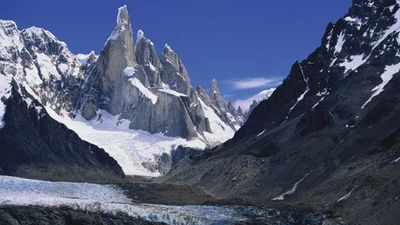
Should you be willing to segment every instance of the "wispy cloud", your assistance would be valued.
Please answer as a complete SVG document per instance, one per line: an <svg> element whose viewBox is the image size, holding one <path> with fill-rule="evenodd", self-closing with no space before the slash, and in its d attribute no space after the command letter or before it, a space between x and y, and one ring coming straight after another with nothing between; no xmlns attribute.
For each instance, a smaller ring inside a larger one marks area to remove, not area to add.
<svg viewBox="0 0 400 225"><path fill-rule="evenodd" d="M276 88L272 88L270 89L264 90L257 94L245 99L238 99L233 102L234 107L238 108L240 106L244 111L248 111L250 107L254 100L255 101L259 102L267 98L272 94L275 89Z"/></svg>
<svg viewBox="0 0 400 225"><path fill-rule="evenodd" d="M263 87L270 85L271 85L277 81L275 80L262 77L251 77L253 78L248 78L240 80L237 80L233 81L233 88L236 89L242 90L247 89L251 89Z"/></svg>

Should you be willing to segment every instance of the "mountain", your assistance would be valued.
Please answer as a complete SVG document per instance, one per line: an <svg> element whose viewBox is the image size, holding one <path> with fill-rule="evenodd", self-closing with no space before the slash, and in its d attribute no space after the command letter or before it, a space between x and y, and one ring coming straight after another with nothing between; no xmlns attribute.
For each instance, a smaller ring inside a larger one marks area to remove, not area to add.
<svg viewBox="0 0 400 225"><path fill-rule="evenodd" d="M144 32L140 30L138 32L136 45L133 45L132 29L128 12L126 7L121 7L118 14L117 25L101 53L93 69L88 76L88 81L85 85L81 100L80 107L82 115L87 121L101 117L98 112L101 108L114 115L119 115L120 118L130 120L130 129L147 131L151 133L162 133L170 137L196 138L201 137L208 143L207 133L215 133L214 122L205 112L204 99L202 100L191 85L188 72L178 55L166 44L163 49L160 57L158 57L153 43L144 36ZM222 132L232 135L237 127L233 126L234 118L223 118L218 112L226 108L225 101L218 93L210 96L213 110L222 121ZM219 89L214 82L212 88ZM228 139L222 138L219 143Z"/></svg>
<svg viewBox="0 0 400 225"><path fill-rule="evenodd" d="M0 28L0 120L0 173L10 175L57 180L74 180L89 181L112 180L118 179L125 176L122 169L104 150L94 145L81 140L75 133L49 116L47 109L41 102L55 103L60 100L60 104L55 104L54 110L69 109L74 107L72 99L78 92L75 91L83 80L79 80L77 74L88 68L78 60L65 48L65 44L56 40L53 35L44 30L33 27L22 31L18 30L14 22L10 21L0 21ZM70 70L70 77L63 77L59 74ZM36 94L31 88L39 87ZM61 89L56 95L51 91ZM43 98L38 97L39 93ZM26 85L28 82L31 86Z"/></svg>
<svg viewBox="0 0 400 225"><path fill-rule="evenodd" d="M301 205L315 209L332 211L343 223L358 224L397 224L400 218L398 212L400 206L399 197L400 177L398 173L400 166L400 68L400 2L393 0L354 0L347 14L334 24L329 24L322 39L321 45L304 60L294 63L288 76L267 100L263 101L253 110L248 119L231 140L203 154L181 162L163 179L173 182L199 185L216 196L227 198L237 198L256 204L270 206L279 205L294 206Z"/></svg>
<svg viewBox="0 0 400 225"><path fill-rule="evenodd" d="M26 90L31 100L36 102L37 107L42 107L51 118L74 132L83 140L102 148L115 159L127 175L158 176L168 170L172 163L164 160L174 160L170 157L164 157L180 147L202 150L220 144L233 137L234 133L243 123L243 116L234 109L228 109L226 103L220 94L216 81L212 82L212 89L217 91L207 94L199 88L192 88L189 74L179 56L166 43L159 57L153 43L139 29L135 43L133 36L133 32L127 6L118 9L117 23L100 54L74 54L68 49L67 44L59 40L49 31L35 27L19 30L13 21L0 20L0 95L1 99L0 108L1 130L6 129L7 121L3 119L9 109L6 103L10 96L11 82L15 82L14 92L25 97L21 90ZM56 146L49 145L49 150L54 151ZM41 125L41 120L32 122Z"/></svg>

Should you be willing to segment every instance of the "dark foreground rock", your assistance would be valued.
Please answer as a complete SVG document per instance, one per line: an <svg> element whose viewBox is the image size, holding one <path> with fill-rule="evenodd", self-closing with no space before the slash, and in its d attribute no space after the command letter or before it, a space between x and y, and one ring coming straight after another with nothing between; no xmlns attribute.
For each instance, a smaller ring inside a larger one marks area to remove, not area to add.
<svg viewBox="0 0 400 225"><path fill-rule="evenodd" d="M93 225L144 225L153 225L157 224L160 225L163 223L155 223L149 222L123 214L112 215L110 214L81 211L65 207L56 208L33 206L0 206L0 224L3 225Z"/></svg>

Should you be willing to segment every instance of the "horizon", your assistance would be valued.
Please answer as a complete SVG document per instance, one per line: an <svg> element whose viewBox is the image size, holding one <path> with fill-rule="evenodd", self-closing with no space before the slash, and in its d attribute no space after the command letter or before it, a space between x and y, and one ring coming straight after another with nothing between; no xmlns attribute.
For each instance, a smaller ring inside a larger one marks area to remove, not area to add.
<svg viewBox="0 0 400 225"><path fill-rule="evenodd" d="M35 26L48 30L60 40L66 42L67 46L74 54L83 53L88 53L92 50L99 54L106 41L116 24L117 9L123 5L127 5L132 23L134 42L136 42L136 33L139 29L144 31L145 36L154 42L158 53L162 51L163 46L168 43L179 56L189 71L192 86L201 86L208 91L212 79L216 79L225 98L238 106L247 101L246 105L258 96L260 92L278 86L283 79L288 75L291 65L297 60L301 61L319 46L321 38L329 22L335 22L344 15L351 4L350 0L331 0L321 3L315 0L304 3L292 2L288 8L287 3L268 3L257 1L251 4L223 1L216 3L210 0L204 2L190 4L177 0L165 3L131 1L101 2L95 8L89 1L82 4L77 4L77 0L55 4L49 0L45 0L38 3L17 1L8 1L7 7L0 9L1 19L14 20L19 29ZM89 16L93 17L87 26L81 27L77 21L82 21ZM177 17L165 17L169 13L175 13ZM147 13L149 8L159 13ZM221 10L225 10L223 16L217 15ZM74 16L70 16L70 11L74 11ZM102 13L90 13L97 10ZM237 45L241 42L247 45ZM90 5L92 10L88 11ZM184 15L184 19L179 18ZM205 18L203 14L209 17Z"/></svg>

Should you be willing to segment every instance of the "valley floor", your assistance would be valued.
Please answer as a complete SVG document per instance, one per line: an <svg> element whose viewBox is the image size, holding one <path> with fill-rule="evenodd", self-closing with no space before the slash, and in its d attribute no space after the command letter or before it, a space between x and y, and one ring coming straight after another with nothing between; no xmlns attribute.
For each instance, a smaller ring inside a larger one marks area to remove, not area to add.
<svg viewBox="0 0 400 225"><path fill-rule="evenodd" d="M265 209L249 206L243 206L215 199L197 188L186 186L153 183L143 178L137 178L118 184L96 184L65 182L52 182L4 176L0 176L0 220L1 224L50 224L50 221L56 221L60 224L94 224L98 223L115 224L126 224L127 218L132 218L131 224L163 223L168 224L279 224L295 224L302 221L311 221L321 225L323 221L327 221L324 214L307 212L295 213L290 211L270 209Z"/></svg>

